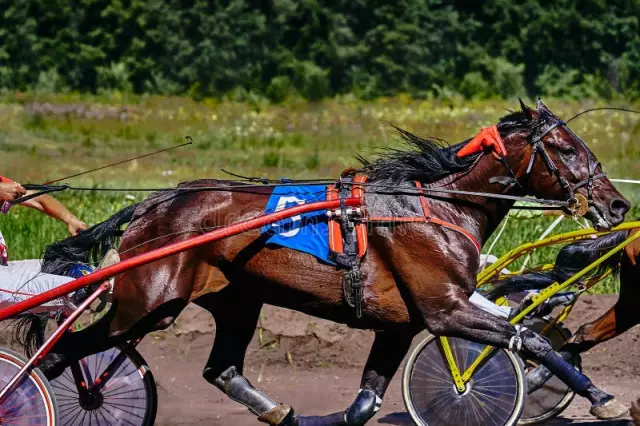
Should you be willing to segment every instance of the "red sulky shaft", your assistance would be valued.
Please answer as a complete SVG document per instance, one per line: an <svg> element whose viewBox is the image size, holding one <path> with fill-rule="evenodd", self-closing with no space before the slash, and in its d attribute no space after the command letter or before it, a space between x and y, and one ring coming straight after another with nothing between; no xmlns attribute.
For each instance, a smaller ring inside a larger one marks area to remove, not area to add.
<svg viewBox="0 0 640 426"><path fill-rule="evenodd" d="M298 215L316 211L336 209L342 205L340 200L317 202L296 206L238 223L191 238L187 240L171 244L128 259L106 268L80 278L1 310L0 311L0 321L7 319L73 292L81 288L104 281L123 272L205 244L252 230ZM343 199L345 206L352 207L362 206L365 201L361 198Z"/></svg>

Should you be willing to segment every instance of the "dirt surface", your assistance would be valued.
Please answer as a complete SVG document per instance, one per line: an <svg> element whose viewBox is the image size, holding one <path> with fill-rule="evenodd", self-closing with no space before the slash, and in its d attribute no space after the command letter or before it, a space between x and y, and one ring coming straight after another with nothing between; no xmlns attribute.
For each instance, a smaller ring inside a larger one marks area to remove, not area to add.
<svg viewBox="0 0 640 426"><path fill-rule="evenodd" d="M359 387L360 371L366 359L373 336L370 332L355 330L294 312L270 307L265 307L259 329L247 355L246 374L252 383L278 401L288 403L304 415L320 415L343 410L351 403ZM209 314L196 307L189 307L170 330L150 336L141 344L140 350L147 360L157 380L159 391L158 425L260 425L246 409L230 400L200 376L213 341L215 326ZM597 385L620 398L627 405L635 398L640 397L640 327L619 338L599 346L583 357L583 369ZM411 425L411 421L404 408L400 387L400 370L390 387L381 410L370 424L389 425ZM577 306L567 324L573 331L582 323L596 318L616 301L616 296L585 296ZM606 422L597 421L588 414L588 406L582 398L577 398L561 418L548 423L552 425L616 425L631 424L626 421Z"/></svg>
<svg viewBox="0 0 640 426"><path fill-rule="evenodd" d="M254 385L277 401L289 404L304 415L322 415L344 410L353 400L359 387L361 370L366 360L373 337L373 332L356 330L284 309L265 307L256 333L247 354L245 374ZM209 313L194 306L189 306L170 329L149 335L138 348L146 359L156 379L159 397L158 425L188 425L205 424L209 426L250 425L262 424L241 405L232 401L202 378L201 373L209 354L215 333L215 325ZM617 397L627 405L640 396L640 327L636 327L618 339L602 344L583 356L583 369L595 384ZM404 406L401 393L401 370L399 370L388 391L381 410L369 424L384 425L412 425ZM572 313L566 325L573 331L581 324L595 319L615 302L617 296L584 296ZM631 425L628 420L608 422L597 421L589 415L587 401L578 397L561 417L546 424L555 426L566 425ZM0 343L6 343L7 332L0 332ZM416 338L416 343L422 338L422 334Z"/></svg>

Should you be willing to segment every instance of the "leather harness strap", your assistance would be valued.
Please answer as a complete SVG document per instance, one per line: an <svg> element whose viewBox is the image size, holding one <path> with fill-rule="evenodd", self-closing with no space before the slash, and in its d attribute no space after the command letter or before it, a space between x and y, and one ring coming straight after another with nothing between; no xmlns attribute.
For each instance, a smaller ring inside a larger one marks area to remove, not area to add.
<svg viewBox="0 0 640 426"><path fill-rule="evenodd" d="M423 194L419 197L423 210L423 216L419 217L379 217L371 216L366 218L367 222L371 223L374 222L386 222L388 223L395 222L418 223L416 222L429 223L433 223L457 232L465 236L473 243L479 254L481 250L481 245L477 239L467 230L462 227L441 219L432 216L426 199ZM422 189L421 183L415 180L415 184L418 189Z"/></svg>
<svg viewBox="0 0 640 426"><path fill-rule="evenodd" d="M406 217L367 217L364 204L358 212L343 207L338 210L327 212L328 216L329 250L336 262L336 266L344 271L342 278L343 295L348 306L355 308L356 317L361 319L364 294L364 283L360 269L361 262L366 253L368 244L368 224L377 222L392 223L402 222L425 223L433 223L462 234L472 242L479 253L481 248L480 243L470 232L461 227L454 224L431 216L425 195L421 194L419 198L422 206L423 212L422 216ZM326 200L336 200L351 196L355 198L364 198L365 192L364 186L369 176L348 170L342 174L339 182L326 186ZM418 190L422 189L422 184L416 180L415 185Z"/></svg>

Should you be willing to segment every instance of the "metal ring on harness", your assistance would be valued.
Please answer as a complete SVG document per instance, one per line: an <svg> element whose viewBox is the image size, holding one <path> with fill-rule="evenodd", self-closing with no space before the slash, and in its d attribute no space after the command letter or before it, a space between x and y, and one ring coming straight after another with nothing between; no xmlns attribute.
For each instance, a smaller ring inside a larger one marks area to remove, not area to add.
<svg viewBox="0 0 640 426"><path fill-rule="evenodd" d="M517 352L521 351L523 343L521 336L521 333L527 328L519 324L515 324L516 335L512 336L509 342L509 350L513 352Z"/></svg>

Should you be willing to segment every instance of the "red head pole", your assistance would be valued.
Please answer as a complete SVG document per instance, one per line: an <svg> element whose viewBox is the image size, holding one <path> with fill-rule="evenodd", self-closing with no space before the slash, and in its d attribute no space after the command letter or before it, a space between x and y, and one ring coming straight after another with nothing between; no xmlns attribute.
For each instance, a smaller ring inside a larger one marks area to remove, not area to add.
<svg viewBox="0 0 640 426"><path fill-rule="evenodd" d="M341 200L332 200L312 203L296 206L238 223L156 249L120 262L114 265L87 275L48 291L17 303L0 311L0 321L10 318L20 313L24 312L73 292L81 288L104 281L123 272L205 244L252 230L298 215L316 211L335 209L341 207ZM364 201L361 197L344 199L344 204L349 207L355 207L363 205Z"/></svg>

